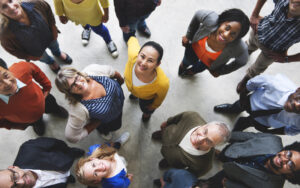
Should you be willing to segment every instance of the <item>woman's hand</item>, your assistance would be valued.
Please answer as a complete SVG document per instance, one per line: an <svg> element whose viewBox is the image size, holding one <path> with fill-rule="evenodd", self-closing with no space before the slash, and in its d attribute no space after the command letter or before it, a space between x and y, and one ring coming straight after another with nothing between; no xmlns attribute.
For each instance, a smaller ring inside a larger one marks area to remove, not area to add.
<svg viewBox="0 0 300 188"><path fill-rule="evenodd" d="M133 176L133 174L128 173L127 176L130 181L131 182L132 182Z"/></svg>
<svg viewBox="0 0 300 188"><path fill-rule="evenodd" d="M68 18L65 16L59 16L59 19L62 24L66 24L68 22Z"/></svg>
<svg viewBox="0 0 300 188"><path fill-rule="evenodd" d="M167 127L167 121L163 122L161 125L160 127L162 131L163 130Z"/></svg>
<svg viewBox="0 0 300 188"><path fill-rule="evenodd" d="M182 39L182 46L186 47L189 43L189 39L185 36L183 36Z"/></svg>
<svg viewBox="0 0 300 188"><path fill-rule="evenodd" d="M250 23L251 27L256 35L257 31L258 25L260 21L263 17L259 16L255 16L253 14L250 18Z"/></svg>
<svg viewBox="0 0 300 188"><path fill-rule="evenodd" d="M116 71L115 72L114 77L121 86L124 82L124 79L120 73Z"/></svg>

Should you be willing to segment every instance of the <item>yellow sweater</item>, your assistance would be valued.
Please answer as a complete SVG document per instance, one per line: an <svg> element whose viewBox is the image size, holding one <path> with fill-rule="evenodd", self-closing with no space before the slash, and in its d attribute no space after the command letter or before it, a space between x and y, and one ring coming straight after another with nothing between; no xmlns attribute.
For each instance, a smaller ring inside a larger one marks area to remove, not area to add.
<svg viewBox="0 0 300 188"><path fill-rule="evenodd" d="M135 62L136 63L137 58L140 47L138 40L134 37L131 37L128 41L128 61L125 68L124 76L126 85L129 91L135 96L139 98L147 100L155 98L151 106L154 109L159 107L163 101L168 91L169 87L169 80L168 78L160 67L157 67L156 72L157 72L157 76L154 82L151 83L146 85L140 86L134 86L132 80L132 74Z"/></svg>
<svg viewBox="0 0 300 188"><path fill-rule="evenodd" d="M97 26L101 24L102 20L103 13L100 7L100 3L103 9L104 8L108 8L109 6L109 1L107 0L85 0L78 4L73 3L71 0L54 0L54 5L56 13L59 16L65 16L76 24L82 24L80 25L84 26L87 24L94 26Z"/></svg>

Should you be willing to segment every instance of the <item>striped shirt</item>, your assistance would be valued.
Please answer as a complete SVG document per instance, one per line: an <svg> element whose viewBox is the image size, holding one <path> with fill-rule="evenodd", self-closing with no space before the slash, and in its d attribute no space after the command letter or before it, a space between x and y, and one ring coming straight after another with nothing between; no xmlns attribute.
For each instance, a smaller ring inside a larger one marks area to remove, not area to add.
<svg viewBox="0 0 300 188"><path fill-rule="evenodd" d="M289 0L273 0L275 4L275 7L272 13L261 20L258 26L258 38L259 42L269 49L275 52L283 52L287 51L289 47L296 43L300 41L300 18L287 18L289 7Z"/></svg>
<svg viewBox="0 0 300 188"><path fill-rule="evenodd" d="M118 82L108 77L102 76L89 76L93 79L99 83L105 88L106 92L106 96L100 98L87 100L81 100L81 102L87 109L91 118L99 119L100 121L104 123L108 123L117 118L122 112L123 105L124 101L124 96L123 91L121 87Z"/></svg>

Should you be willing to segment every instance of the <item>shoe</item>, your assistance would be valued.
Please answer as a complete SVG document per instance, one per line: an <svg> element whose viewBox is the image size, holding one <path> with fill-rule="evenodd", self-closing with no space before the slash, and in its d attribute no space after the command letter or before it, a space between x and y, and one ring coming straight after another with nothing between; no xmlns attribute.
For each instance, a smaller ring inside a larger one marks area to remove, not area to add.
<svg viewBox="0 0 300 188"><path fill-rule="evenodd" d="M55 112L51 113L57 116L63 118L67 118L68 117L68 113L66 109L64 107L60 106L57 107L59 107L58 110L54 111Z"/></svg>
<svg viewBox="0 0 300 188"><path fill-rule="evenodd" d="M60 69L60 67L58 63L54 61L54 63L50 64L49 65L50 69L55 73L57 74L57 73Z"/></svg>
<svg viewBox="0 0 300 188"><path fill-rule="evenodd" d="M186 70L182 72L180 76L194 76L196 73L194 71L193 72L191 68L187 69Z"/></svg>
<svg viewBox="0 0 300 188"><path fill-rule="evenodd" d="M129 97L129 99L134 100L139 99L137 97L132 94L130 94Z"/></svg>
<svg viewBox="0 0 300 188"><path fill-rule="evenodd" d="M214 106L214 110L215 112L224 113L240 113L240 110L234 109L232 104L225 103L227 104L222 104Z"/></svg>
<svg viewBox="0 0 300 188"><path fill-rule="evenodd" d="M169 165L166 159L163 158L159 163L159 168L161 169L165 169L169 167Z"/></svg>
<svg viewBox="0 0 300 188"><path fill-rule="evenodd" d="M186 70L184 67L182 61L180 65L179 64L178 75L181 76L182 76Z"/></svg>
<svg viewBox="0 0 300 188"><path fill-rule="evenodd" d="M154 140L162 140L162 131L161 130L153 132L151 138Z"/></svg>
<svg viewBox="0 0 300 188"><path fill-rule="evenodd" d="M161 183L160 179L154 179L153 182L153 184L159 187L161 187Z"/></svg>
<svg viewBox="0 0 300 188"><path fill-rule="evenodd" d="M35 133L39 136L40 136L44 135L45 131L45 124L43 120L43 118L42 118L37 121L38 122L33 123L33 129Z"/></svg>
<svg viewBox="0 0 300 188"><path fill-rule="evenodd" d="M84 29L82 32L81 37L83 46L87 46L89 43L91 31L91 30L90 26L88 29Z"/></svg>
<svg viewBox="0 0 300 188"><path fill-rule="evenodd" d="M72 175L70 175L67 179L67 183L66 181L67 184L71 183L75 183L76 181L75 177Z"/></svg>
<svg viewBox="0 0 300 188"><path fill-rule="evenodd" d="M108 141L112 139L113 135L112 132L109 132L109 133L105 135L106 134L101 134L101 136L103 139Z"/></svg>
<svg viewBox="0 0 300 188"><path fill-rule="evenodd" d="M117 58L119 54L118 53L117 48L114 42L112 41L110 41L107 45L107 47L113 58Z"/></svg>
<svg viewBox="0 0 300 188"><path fill-rule="evenodd" d="M151 36L151 32L149 28L147 26L144 28L138 28L138 31L143 35L148 38Z"/></svg>
<svg viewBox="0 0 300 188"><path fill-rule="evenodd" d="M151 116L151 114L147 114L143 113L142 118L143 123L144 122L148 122L150 120Z"/></svg>
<svg viewBox="0 0 300 188"><path fill-rule="evenodd" d="M66 59L64 59L60 58L60 60L66 64L71 64L73 60L72 59L67 53L65 53L66 57Z"/></svg>
<svg viewBox="0 0 300 188"><path fill-rule="evenodd" d="M123 132L119 138L115 140L115 142L119 142L122 146L123 145L129 140L130 134L129 132L124 132L124 134Z"/></svg>

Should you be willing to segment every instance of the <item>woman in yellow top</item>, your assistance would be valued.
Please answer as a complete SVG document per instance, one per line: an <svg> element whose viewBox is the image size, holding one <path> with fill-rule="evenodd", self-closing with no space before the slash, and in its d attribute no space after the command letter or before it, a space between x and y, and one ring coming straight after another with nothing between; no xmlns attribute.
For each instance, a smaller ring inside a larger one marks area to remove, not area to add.
<svg viewBox="0 0 300 188"><path fill-rule="evenodd" d="M143 113L142 119L144 122L149 120L151 116L155 109L159 107L163 101L168 91L169 87L169 80L163 71L159 66L163 55L163 48L157 43L152 41L146 42L141 48L138 41L135 37L131 37L127 42L128 46L128 62L127 62L124 74L125 82L128 89L131 92L130 99L134 99L138 98L140 107Z"/></svg>
<svg viewBox="0 0 300 188"><path fill-rule="evenodd" d="M66 24L70 20L77 24L81 24L84 28L82 35L83 45L87 45L89 37L90 30L92 30L103 38L111 55L115 58L119 55L115 44L112 40L109 32L106 26L103 25L102 22L107 23L109 16L109 0L54 0L54 4L56 13L59 17L61 23ZM101 9L100 4L101 4L103 11L104 9L104 15Z"/></svg>

